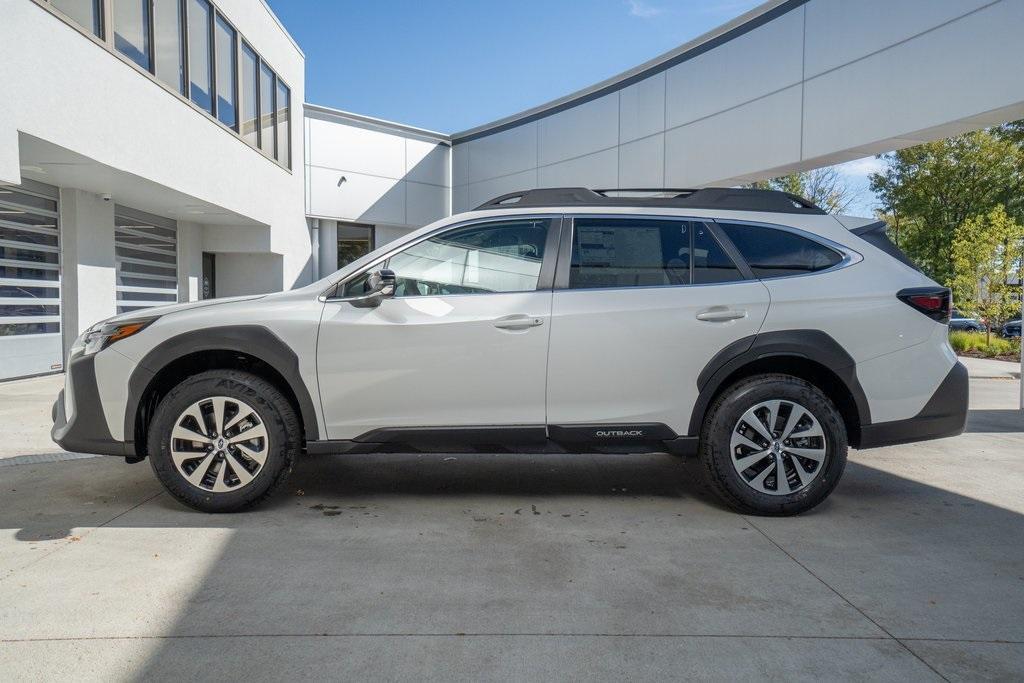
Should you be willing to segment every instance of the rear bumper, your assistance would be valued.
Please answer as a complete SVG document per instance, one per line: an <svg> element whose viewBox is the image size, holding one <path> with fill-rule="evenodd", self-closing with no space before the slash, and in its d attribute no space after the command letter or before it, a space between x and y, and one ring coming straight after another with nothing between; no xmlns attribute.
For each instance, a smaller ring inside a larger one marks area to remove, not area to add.
<svg viewBox="0 0 1024 683"><path fill-rule="evenodd" d="M134 456L133 444L117 441L110 434L102 408L95 376L94 356L80 357L69 360L67 371L69 376L66 385L73 393L73 414L68 418L65 409L65 390L61 390L52 408L53 425L50 437L63 449L71 452L123 456Z"/></svg>
<svg viewBox="0 0 1024 683"><path fill-rule="evenodd" d="M961 434L964 430L967 418L969 381L967 367L957 361L922 410L914 417L907 419L862 426L858 448L863 449L950 437Z"/></svg>

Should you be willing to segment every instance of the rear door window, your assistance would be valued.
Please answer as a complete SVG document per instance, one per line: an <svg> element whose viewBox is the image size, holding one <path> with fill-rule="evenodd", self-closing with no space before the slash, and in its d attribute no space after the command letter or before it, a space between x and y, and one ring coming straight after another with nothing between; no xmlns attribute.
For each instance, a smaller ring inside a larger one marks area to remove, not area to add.
<svg viewBox="0 0 1024 683"><path fill-rule="evenodd" d="M812 273L827 269L839 263L843 257L837 251L805 237L788 231L767 227L744 224L719 222L720 226L747 262L755 277L763 279Z"/></svg>
<svg viewBox="0 0 1024 683"><path fill-rule="evenodd" d="M742 276L703 223L698 221L619 218L577 217L574 222L569 289L669 286L740 280Z"/></svg>

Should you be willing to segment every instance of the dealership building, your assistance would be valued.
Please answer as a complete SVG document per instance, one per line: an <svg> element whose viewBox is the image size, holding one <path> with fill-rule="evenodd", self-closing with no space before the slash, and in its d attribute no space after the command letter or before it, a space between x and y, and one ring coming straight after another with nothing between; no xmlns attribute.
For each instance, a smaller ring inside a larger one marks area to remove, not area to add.
<svg viewBox="0 0 1024 683"><path fill-rule="evenodd" d="M728 185L834 164L1024 117L1024 0L773 0L664 55L580 92L465 132L434 132L304 102L304 53L263 0L4 0L0 25L0 57L6 93L0 101L0 380L61 370L66 349L81 330L108 316L171 302L275 291L309 283L362 254L416 228L510 191L544 186L673 187Z"/></svg>

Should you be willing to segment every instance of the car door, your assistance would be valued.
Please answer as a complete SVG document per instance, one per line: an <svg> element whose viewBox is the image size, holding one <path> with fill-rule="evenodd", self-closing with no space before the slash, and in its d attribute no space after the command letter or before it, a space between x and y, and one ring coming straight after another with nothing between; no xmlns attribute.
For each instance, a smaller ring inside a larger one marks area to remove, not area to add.
<svg viewBox="0 0 1024 683"><path fill-rule="evenodd" d="M684 436L697 395L697 377L714 355L731 343L758 332L767 312L770 297L766 288L731 258L711 223L696 219L580 215L566 221L553 301L548 380L548 421L551 432L581 437L668 434L662 425Z"/></svg>
<svg viewBox="0 0 1024 683"><path fill-rule="evenodd" d="M317 344L318 380L329 439L352 439L380 429L499 427L539 431L543 437L546 360L550 320L553 277L561 217L552 216L515 216L478 221L451 227L406 246L345 283L326 301ZM396 272L396 294L373 308L359 308L344 299L360 295L368 273L385 267Z"/></svg>

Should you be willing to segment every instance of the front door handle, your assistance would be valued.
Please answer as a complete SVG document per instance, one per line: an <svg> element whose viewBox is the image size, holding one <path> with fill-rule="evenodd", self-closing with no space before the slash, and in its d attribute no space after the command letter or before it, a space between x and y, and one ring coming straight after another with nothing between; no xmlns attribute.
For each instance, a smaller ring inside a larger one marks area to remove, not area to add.
<svg viewBox="0 0 1024 683"><path fill-rule="evenodd" d="M723 306L719 306L703 310L695 315L698 320L710 322L724 322L744 318L748 315L746 310L732 309Z"/></svg>
<svg viewBox="0 0 1024 683"><path fill-rule="evenodd" d="M494 326L500 329L513 331L524 330L542 325L544 321L543 318L533 316L521 315L510 315L498 319L493 322Z"/></svg>

